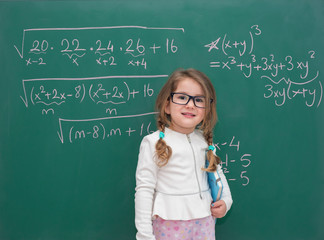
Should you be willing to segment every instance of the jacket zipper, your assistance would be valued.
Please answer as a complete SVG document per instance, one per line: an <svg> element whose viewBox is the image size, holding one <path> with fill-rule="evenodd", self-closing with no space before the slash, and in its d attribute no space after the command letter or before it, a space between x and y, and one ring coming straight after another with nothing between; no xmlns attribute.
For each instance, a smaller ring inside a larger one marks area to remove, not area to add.
<svg viewBox="0 0 324 240"><path fill-rule="evenodd" d="M191 143L191 140L188 134L187 137L187 138L193 154L194 163L195 175L199 190L199 194L201 199L202 199L202 196L200 184L198 178L196 163L196 160L194 150Z"/></svg>

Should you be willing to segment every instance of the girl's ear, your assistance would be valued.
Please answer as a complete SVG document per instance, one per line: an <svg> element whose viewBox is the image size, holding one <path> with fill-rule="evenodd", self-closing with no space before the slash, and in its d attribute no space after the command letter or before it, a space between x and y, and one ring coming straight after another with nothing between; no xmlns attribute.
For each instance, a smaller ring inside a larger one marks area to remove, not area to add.
<svg viewBox="0 0 324 240"><path fill-rule="evenodd" d="M165 109L164 109L166 114L170 115L170 100L167 100L165 107Z"/></svg>

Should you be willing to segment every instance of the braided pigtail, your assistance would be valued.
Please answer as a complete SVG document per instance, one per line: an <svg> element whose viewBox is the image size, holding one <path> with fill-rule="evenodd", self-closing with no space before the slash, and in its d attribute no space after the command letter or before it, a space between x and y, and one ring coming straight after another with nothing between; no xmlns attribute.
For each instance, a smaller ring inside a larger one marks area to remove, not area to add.
<svg viewBox="0 0 324 240"><path fill-rule="evenodd" d="M159 139L156 144L155 147L156 150L157 162L156 162L159 167L161 167L165 166L168 162L172 154L172 150L170 146L168 146L164 140L163 141L165 129L165 125L160 118L157 121L158 128L160 131Z"/></svg>
<svg viewBox="0 0 324 240"><path fill-rule="evenodd" d="M209 163L208 167L207 168L203 168L204 171L211 172L215 171L217 168L217 166L220 162L220 158L213 153L213 151L215 148L213 145L213 136L211 131L206 131L208 132L204 132L204 136L206 141L207 141L208 145L209 145L207 153L207 159Z"/></svg>

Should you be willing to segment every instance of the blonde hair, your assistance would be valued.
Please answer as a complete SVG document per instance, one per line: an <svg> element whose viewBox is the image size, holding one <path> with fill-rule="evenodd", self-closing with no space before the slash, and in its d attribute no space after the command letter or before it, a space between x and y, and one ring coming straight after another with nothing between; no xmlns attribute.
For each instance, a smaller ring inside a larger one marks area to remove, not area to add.
<svg viewBox="0 0 324 240"><path fill-rule="evenodd" d="M202 88L205 95L206 99L212 99L212 101L206 101L205 115L203 120L198 126L199 129L202 130L204 137L209 146L213 144L213 129L217 121L216 104L216 95L215 90L209 78L203 73L195 69L190 68L186 70L182 69L179 69L172 73L168 80L162 88L157 97L155 107L158 112L157 121L157 126L160 131L164 132L166 127L171 126L171 120L170 115L165 112L165 109L170 100L170 96L171 92L175 91L180 81L186 78L190 78L199 83ZM157 160L158 158L157 165L160 167L165 166L168 162L172 154L172 150L170 146L169 147L161 137L155 145ZM207 168L203 168L204 171L215 171L220 161L219 157L214 155L212 150L208 150L207 157L209 164Z"/></svg>

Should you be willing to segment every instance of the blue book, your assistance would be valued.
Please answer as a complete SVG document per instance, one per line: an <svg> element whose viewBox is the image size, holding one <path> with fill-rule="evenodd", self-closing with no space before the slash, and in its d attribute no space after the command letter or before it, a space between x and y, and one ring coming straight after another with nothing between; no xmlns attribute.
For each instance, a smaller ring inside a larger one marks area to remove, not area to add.
<svg viewBox="0 0 324 240"><path fill-rule="evenodd" d="M213 201L214 202L215 202L221 199L222 194L223 186L220 176L217 170L214 172L207 172L207 178L211 194ZM217 217L215 220L215 225L217 221ZM208 164L206 160L206 165ZM207 166L206 167L207 169Z"/></svg>
<svg viewBox="0 0 324 240"><path fill-rule="evenodd" d="M215 202L221 199L222 194L223 186L220 176L217 170L214 172L207 172L208 181L209 187L211 191L211 195L213 200L213 202ZM207 160L206 162L206 166L208 164Z"/></svg>

